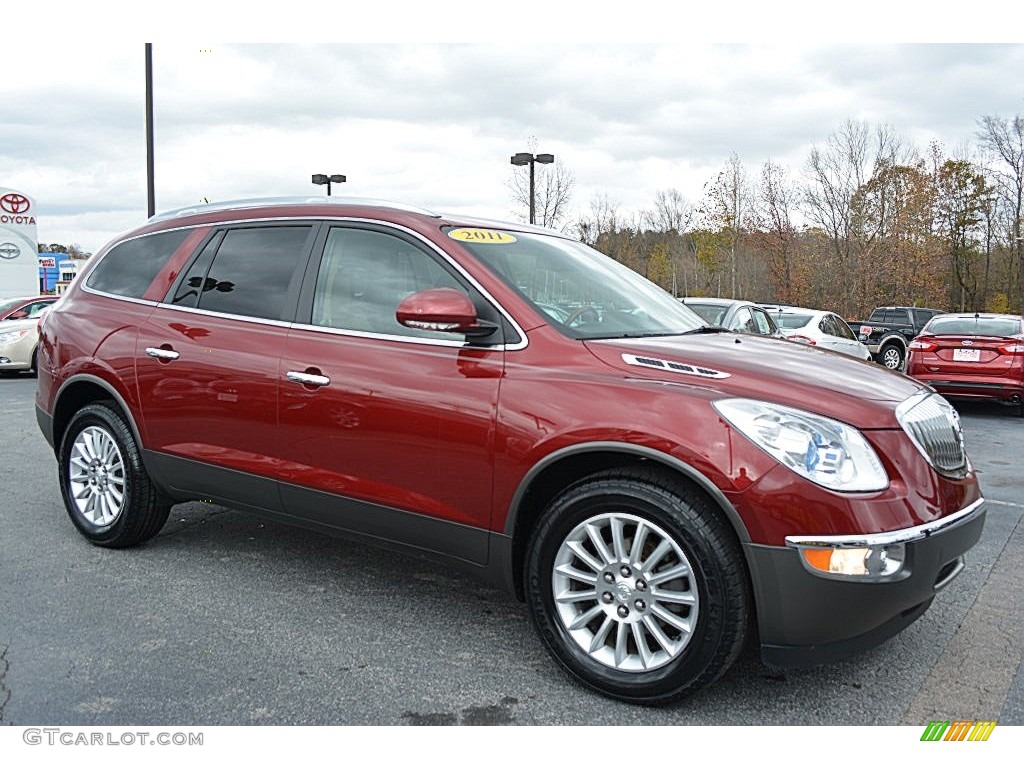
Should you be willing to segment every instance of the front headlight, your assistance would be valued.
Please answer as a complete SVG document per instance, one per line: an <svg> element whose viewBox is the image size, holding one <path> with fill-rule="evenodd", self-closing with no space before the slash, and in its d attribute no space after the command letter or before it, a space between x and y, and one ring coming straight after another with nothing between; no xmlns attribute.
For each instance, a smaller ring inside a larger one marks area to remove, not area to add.
<svg viewBox="0 0 1024 768"><path fill-rule="evenodd" d="M729 399L715 402L714 407L729 423L761 449L798 474L820 485L837 491L860 492L884 490L888 485L888 477L877 455L860 432L849 425L815 414L767 402L743 399Z"/></svg>
<svg viewBox="0 0 1024 768"><path fill-rule="evenodd" d="M19 329L21 330L9 331L0 333L0 344L8 344L13 343L25 337L30 333L30 329Z"/></svg>

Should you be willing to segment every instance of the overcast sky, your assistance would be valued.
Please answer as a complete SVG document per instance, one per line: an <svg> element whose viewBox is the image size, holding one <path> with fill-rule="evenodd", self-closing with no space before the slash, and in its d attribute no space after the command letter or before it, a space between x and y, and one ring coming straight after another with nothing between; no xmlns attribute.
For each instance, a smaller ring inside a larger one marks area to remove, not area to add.
<svg viewBox="0 0 1024 768"><path fill-rule="evenodd" d="M690 31L637 43L634 26L622 43L610 44L607 26L589 39L556 34L565 15L533 35L517 32L505 14L492 20L477 16L473 42L410 43L414 30L405 25L392 44L380 25L359 44L260 44L154 41L155 165L157 210L248 197L324 194L310 183L312 173L348 175L335 194L391 199L447 211L510 219L519 214L509 192L510 154L529 149L550 153L576 177L571 208L585 214L596 195L605 195L625 214L651 207L657 191L674 188L696 203L704 186L735 152L753 176L769 158L800 177L812 144L821 145L849 118L887 125L923 152L934 138L951 152L974 141L980 116L1024 114L1024 45L918 43L827 40L814 46L789 35L745 33L746 42L700 44ZM144 43L151 35L79 45L65 56L40 33L6 46L7 73L0 77L0 187L12 187L36 198L40 241L76 243L93 252L118 233L141 224L146 216ZM460 16L443 19L450 29L464 30ZM342 30L340 13L330 29Z"/></svg>

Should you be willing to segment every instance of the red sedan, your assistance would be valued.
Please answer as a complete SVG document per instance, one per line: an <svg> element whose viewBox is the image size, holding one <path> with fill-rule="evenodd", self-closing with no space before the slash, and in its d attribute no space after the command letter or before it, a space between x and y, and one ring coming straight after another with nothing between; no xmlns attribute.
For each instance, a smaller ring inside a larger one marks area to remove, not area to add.
<svg viewBox="0 0 1024 768"><path fill-rule="evenodd" d="M947 396L958 398L991 399L1021 406L1024 416L1024 329L1021 315L979 313L937 315L924 328L921 333L909 346L907 373Z"/></svg>

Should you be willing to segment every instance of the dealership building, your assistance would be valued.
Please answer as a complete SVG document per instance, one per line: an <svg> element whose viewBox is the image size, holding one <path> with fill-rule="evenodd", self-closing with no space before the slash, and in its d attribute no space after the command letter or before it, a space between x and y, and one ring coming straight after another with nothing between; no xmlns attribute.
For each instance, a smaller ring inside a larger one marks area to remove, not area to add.
<svg viewBox="0 0 1024 768"><path fill-rule="evenodd" d="M50 254L42 253L38 255L39 269L39 288L41 294L61 294L77 275L79 267L83 262L79 260L62 258L64 254Z"/></svg>

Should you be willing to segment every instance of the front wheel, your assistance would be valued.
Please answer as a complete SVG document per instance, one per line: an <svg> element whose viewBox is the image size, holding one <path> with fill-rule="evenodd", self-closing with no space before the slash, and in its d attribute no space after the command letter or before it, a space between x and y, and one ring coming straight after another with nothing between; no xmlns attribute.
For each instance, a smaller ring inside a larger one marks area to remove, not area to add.
<svg viewBox="0 0 1024 768"><path fill-rule="evenodd" d="M636 703L662 705L713 683L732 665L745 643L750 603L748 580L742 556L733 532L702 493L673 478L652 471L611 471L594 476L564 491L551 505L529 541L526 567L527 593L532 621L554 658L575 677L602 694Z"/></svg>
<svg viewBox="0 0 1024 768"><path fill-rule="evenodd" d="M139 450L132 432L119 412L104 403L94 403L79 410L71 420L61 442L58 459L61 490L66 509L73 523L84 536L96 545L113 548L127 547L146 541L157 533L166 521L171 506L162 501L143 466Z"/></svg>

